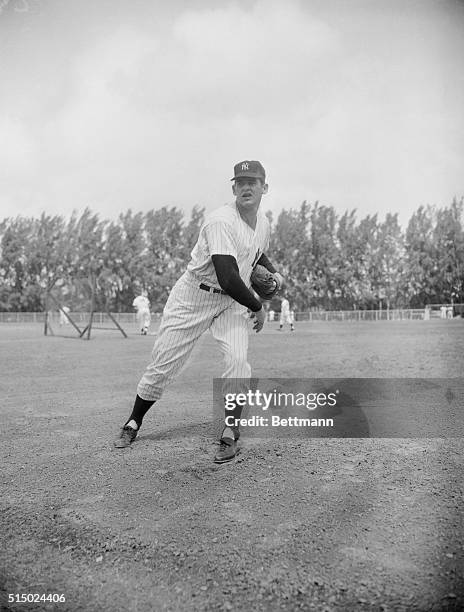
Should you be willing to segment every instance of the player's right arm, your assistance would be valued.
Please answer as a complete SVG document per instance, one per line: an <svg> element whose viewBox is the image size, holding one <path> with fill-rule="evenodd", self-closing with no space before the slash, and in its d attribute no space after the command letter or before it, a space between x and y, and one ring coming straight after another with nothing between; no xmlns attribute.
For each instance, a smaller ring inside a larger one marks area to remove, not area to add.
<svg viewBox="0 0 464 612"><path fill-rule="evenodd" d="M253 328L257 333L263 328L265 321L265 311L261 304L250 291L240 277L238 265L235 258L230 255L223 255L215 254L212 258L219 284L226 293L236 301L246 307L252 312L252 316L255 320Z"/></svg>
<svg viewBox="0 0 464 612"><path fill-rule="evenodd" d="M257 312L262 308L262 304L247 287L240 276L237 261L232 255L212 255L212 259L220 287L231 297L236 301L245 306L252 312Z"/></svg>
<svg viewBox="0 0 464 612"><path fill-rule="evenodd" d="M219 286L231 297L236 301L250 310L255 319L254 328L258 333L262 328L265 320L265 312L261 303L248 288L241 278L236 257L237 250L235 234L229 224L218 221L204 225L204 231L212 261L218 281Z"/></svg>

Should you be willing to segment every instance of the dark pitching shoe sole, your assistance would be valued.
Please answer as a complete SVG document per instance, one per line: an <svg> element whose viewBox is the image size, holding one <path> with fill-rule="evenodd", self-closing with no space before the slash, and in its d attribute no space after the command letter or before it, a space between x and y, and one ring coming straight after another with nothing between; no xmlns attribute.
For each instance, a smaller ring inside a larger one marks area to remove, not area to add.
<svg viewBox="0 0 464 612"><path fill-rule="evenodd" d="M114 442L114 447L119 448L126 448L130 446L136 438L138 431L131 428L125 428L122 428L121 432L118 438Z"/></svg>
<svg viewBox="0 0 464 612"><path fill-rule="evenodd" d="M239 452L236 441L230 439L230 442L225 445L221 445L221 449L216 454L214 458L214 462L218 464L226 463L232 461L236 457Z"/></svg>

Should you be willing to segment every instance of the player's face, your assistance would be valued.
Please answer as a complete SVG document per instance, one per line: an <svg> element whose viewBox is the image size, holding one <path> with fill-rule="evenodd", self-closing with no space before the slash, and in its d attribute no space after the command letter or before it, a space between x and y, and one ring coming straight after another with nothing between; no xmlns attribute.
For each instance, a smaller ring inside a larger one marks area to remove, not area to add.
<svg viewBox="0 0 464 612"><path fill-rule="evenodd" d="M255 208L259 206L263 194L267 193L268 185L257 178L248 178L242 177L236 179L233 184L232 187L233 192L236 197L236 201L238 205L244 208Z"/></svg>

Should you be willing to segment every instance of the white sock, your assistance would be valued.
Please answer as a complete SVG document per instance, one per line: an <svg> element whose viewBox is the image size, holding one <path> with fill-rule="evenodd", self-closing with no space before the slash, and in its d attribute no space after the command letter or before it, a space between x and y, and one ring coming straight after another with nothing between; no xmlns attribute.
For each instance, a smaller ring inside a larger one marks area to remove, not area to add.
<svg viewBox="0 0 464 612"><path fill-rule="evenodd" d="M132 418L132 420L128 422L126 426L129 427L130 427L135 430L139 429L138 428L138 426L136 422Z"/></svg>
<svg viewBox="0 0 464 612"><path fill-rule="evenodd" d="M224 438L230 438L234 440L235 438L234 432L233 431L230 427L226 427L223 432L221 437Z"/></svg>

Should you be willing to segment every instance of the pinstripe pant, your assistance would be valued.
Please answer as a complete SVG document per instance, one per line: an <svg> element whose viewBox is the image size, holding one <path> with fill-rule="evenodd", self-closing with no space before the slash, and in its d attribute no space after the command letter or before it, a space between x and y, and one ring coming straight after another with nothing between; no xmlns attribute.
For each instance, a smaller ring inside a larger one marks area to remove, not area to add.
<svg viewBox="0 0 464 612"><path fill-rule="evenodd" d="M245 307L226 295L210 293L199 288L199 281L186 271L173 287L165 306L158 335L152 353L152 359L138 385L137 392L142 399L154 401L159 399L167 385L171 383L185 365L197 341L203 333L209 329L219 345L225 362L223 394L244 392L248 389L247 382L251 375L251 369L247 360L248 344L248 315Z"/></svg>

